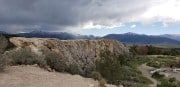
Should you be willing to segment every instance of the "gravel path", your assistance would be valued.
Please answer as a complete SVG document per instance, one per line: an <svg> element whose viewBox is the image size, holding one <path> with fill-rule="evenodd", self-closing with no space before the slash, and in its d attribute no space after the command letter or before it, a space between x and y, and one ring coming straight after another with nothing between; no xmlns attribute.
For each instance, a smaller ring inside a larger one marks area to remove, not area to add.
<svg viewBox="0 0 180 87"><path fill-rule="evenodd" d="M150 84L149 87L157 87L157 80L156 80L153 78L152 78L150 73L149 72L150 68L151 69L153 68L146 65L147 64L143 64L137 68L142 72L143 76L147 77L149 79L154 83L152 84Z"/></svg>

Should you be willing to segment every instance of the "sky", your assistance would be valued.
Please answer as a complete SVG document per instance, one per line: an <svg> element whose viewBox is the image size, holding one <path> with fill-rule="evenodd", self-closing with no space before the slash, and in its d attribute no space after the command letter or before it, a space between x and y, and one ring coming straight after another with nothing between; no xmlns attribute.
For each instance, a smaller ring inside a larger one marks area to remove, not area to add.
<svg viewBox="0 0 180 87"><path fill-rule="evenodd" d="M154 35L165 34L180 34L180 0L0 0L0 31L4 31L10 33L18 33L35 31L58 32L67 32L86 35L90 35L101 36L112 33L119 34L123 33L132 32L142 34Z"/></svg>

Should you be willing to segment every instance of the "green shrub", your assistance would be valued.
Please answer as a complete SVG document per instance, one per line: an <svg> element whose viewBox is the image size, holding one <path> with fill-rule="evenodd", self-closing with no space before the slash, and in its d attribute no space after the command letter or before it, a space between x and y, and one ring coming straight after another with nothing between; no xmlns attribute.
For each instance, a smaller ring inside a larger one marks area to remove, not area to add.
<svg viewBox="0 0 180 87"><path fill-rule="evenodd" d="M157 61L151 61L147 63L147 65L155 68L160 68L161 67L161 63Z"/></svg>
<svg viewBox="0 0 180 87"><path fill-rule="evenodd" d="M114 55L111 53L107 51L108 52L103 52L105 53L101 54L101 60L97 62L97 69L101 74L104 78L108 80L108 83L119 85L120 83L121 68L121 64L120 63L115 56L116 55Z"/></svg>
<svg viewBox="0 0 180 87"><path fill-rule="evenodd" d="M1 73L4 69L6 65L6 59L4 58L5 57L0 54L0 71Z"/></svg>
<svg viewBox="0 0 180 87"><path fill-rule="evenodd" d="M77 65L73 64L71 64L67 67L64 68L66 68L65 71L73 75L76 74L80 74L80 70Z"/></svg>
<svg viewBox="0 0 180 87"><path fill-rule="evenodd" d="M157 87L173 87L171 83L167 80L163 79L165 80L162 80L160 85Z"/></svg>
<svg viewBox="0 0 180 87"><path fill-rule="evenodd" d="M162 81L161 79L161 84L157 87L180 87L180 86L179 82L173 81L175 82L172 82L167 79L163 79Z"/></svg>
<svg viewBox="0 0 180 87"><path fill-rule="evenodd" d="M11 64L16 65L30 65L37 64L41 67L46 68L47 66L46 61L45 61L43 56L40 56L30 51L32 50L29 48L19 48L18 50L14 50L9 52L7 56L8 56L8 57L11 61L10 60Z"/></svg>
<svg viewBox="0 0 180 87"><path fill-rule="evenodd" d="M7 56L10 60L10 63L13 65L30 65L37 64L42 68L48 69L46 68L51 67L49 68L53 69L59 72L67 72L73 74L81 74L79 68L79 67L74 64L67 65L65 62L65 61L60 54L53 52L49 52L44 54L46 55L41 55L41 56L36 54L33 52L31 52L31 49L27 47L28 48L21 48L13 50L8 52Z"/></svg>
<svg viewBox="0 0 180 87"><path fill-rule="evenodd" d="M151 81L144 77L142 75L137 69L138 68L131 67L128 62L132 59L129 59L127 55L119 55L121 56L117 55L116 55L108 51L106 51L101 53L101 60L97 61L96 66L97 66L97 70L102 76L102 77L106 79L108 83L117 85L122 84L127 86L124 87L132 87L134 83L146 84L150 84L151 82ZM121 60L123 60L124 63L123 64Z"/></svg>
<svg viewBox="0 0 180 87"><path fill-rule="evenodd" d="M65 72L65 70L66 70L68 66L65 62L61 55L57 53L54 52L50 52L46 54L45 60L47 61L47 65L49 65L51 69L53 69L59 72Z"/></svg>
<svg viewBox="0 0 180 87"><path fill-rule="evenodd" d="M100 73L96 71L93 71L92 74L92 76L90 76L96 80L98 80L102 79L102 77Z"/></svg>
<svg viewBox="0 0 180 87"><path fill-rule="evenodd" d="M152 74L152 77L158 80L160 80L164 78L164 75L163 75L158 72L156 72Z"/></svg>
<svg viewBox="0 0 180 87"><path fill-rule="evenodd" d="M166 79L162 79L159 81L162 83L157 86L159 87L180 87L180 82L176 80L177 79L173 77L173 78Z"/></svg>
<svg viewBox="0 0 180 87"><path fill-rule="evenodd" d="M173 78L169 78L169 82L173 83L174 81L175 83L176 79L175 77L171 77Z"/></svg>

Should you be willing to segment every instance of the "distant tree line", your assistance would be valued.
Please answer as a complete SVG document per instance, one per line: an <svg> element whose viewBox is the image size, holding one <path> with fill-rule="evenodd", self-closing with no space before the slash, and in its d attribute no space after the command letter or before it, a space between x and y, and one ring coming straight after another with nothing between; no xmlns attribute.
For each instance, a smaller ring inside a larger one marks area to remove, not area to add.
<svg viewBox="0 0 180 87"><path fill-rule="evenodd" d="M180 48L163 48L157 47L150 45L145 45L141 46L137 45L134 45L129 47L130 52L134 55L169 55L173 56L180 55Z"/></svg>

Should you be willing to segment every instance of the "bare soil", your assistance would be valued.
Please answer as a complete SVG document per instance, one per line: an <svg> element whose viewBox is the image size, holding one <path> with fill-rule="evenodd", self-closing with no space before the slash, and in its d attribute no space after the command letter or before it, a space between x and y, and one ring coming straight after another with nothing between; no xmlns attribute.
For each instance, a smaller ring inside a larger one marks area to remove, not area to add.
<svg viewBox="0 0 180 87"><path fill-rule="evenodd" d="M149 79L154 83L152 84L150 84L149 87L157 87L157 80L151 77L151 73L150 75L149 71L152 67L147 66L146 64L143 64L137 68L142 72L143 76L144 76Z"/></svg>
<svg viewBox="0 0 180 87"><path fill-rule="evenodd" d="M5 71L6 72L0 73L0 87L97 87L98 83L98 81L92 80L94 79L86 78L82 77L78 75L72 75L64 73L52 72L47 71L36 66L27 66L24 65L20 66L15 66L7 67ZM116 87L114 86L108 86L111 87Z"/></svg>

